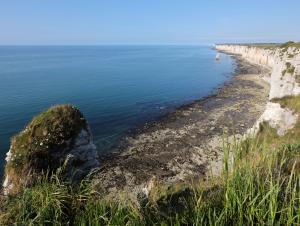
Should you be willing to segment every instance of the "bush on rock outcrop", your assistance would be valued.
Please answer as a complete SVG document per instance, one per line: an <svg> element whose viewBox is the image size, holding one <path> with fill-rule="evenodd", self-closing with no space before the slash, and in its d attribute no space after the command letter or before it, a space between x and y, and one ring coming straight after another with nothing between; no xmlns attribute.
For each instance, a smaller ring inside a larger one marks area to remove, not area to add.
<svg viewBox="0 0 300 226"><path fill-rule="evenodd" d="M58 169L63 166L64 171L63 176L74 181L82 179L91 169L96 168L99 164L97 158L97 150L92 140L92 136L87 122L82 113L76 107L69 105L59 105L53 107L37 116L28 124L24 130L12 138L11 142L11 146L6 158L7 163L5 169L4 193L9 194L16 193L24 186L29 186L35 183L39 177L47 172L50 175Z"/></svg>

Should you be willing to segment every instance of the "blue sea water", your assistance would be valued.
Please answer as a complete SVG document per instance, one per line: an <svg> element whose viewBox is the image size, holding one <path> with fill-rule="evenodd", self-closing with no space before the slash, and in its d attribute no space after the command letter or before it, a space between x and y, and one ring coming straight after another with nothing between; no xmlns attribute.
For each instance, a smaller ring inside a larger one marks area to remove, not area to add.
<svg viewBox="0 0 300 226"><path fill-rule="evenodd" d="M22 129L31 120L33 116L55 104L70 103L79 107L89 121L94 137L95 142L101 152L106 152L132 129L136 128L176 107L211 94L215 89L227 80L232 74L235 67L234 59L222 54L220 62L215 60L216 52L208 46L1 46L0 51L0 166L2 171L5 155L9 148L10 137Z"/></svg>

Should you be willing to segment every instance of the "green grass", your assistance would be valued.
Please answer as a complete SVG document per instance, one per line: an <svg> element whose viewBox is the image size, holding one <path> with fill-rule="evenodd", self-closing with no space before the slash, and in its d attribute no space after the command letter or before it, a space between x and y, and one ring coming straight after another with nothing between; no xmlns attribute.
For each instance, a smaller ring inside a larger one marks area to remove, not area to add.
<svg viewBox="0 0 300 226"><path fill-rule="evenodd" d="M282 48L296 47L299 48L300 46L300 42L297 42L289 41L279 46Z"/></svg>
<svg viewBox="0 0 300 226"><path fill-rule="evenodd" d="M33 118L33 120L26 126L25 130L13 137L11 141L11 151L12 157L6 166L5 171L10 177L14 184L14 190L17 192L22 185L22 183L29 183L33 182L35 177L39 175L42 171L55 170L59 167L61 163L57 158L57 153L54 151L61 150L66 146L66 142L75 137L79 133L82 128L86 128L87 124L81 112L76 108L70 105L57 105ZM23 178L29 178L29 174L33 175L30 180L24 181Z"/></svg>
<svg viewBox="0 0 300 226"><path fill-rule="evenodd" d="M251 44L247 44L247 46L254 47L262 48L266 49L270 49L270 50L278 48L280 45L281 44L275 43L255 43Z"/></svg>
<svg viewBox="0 0 300 226"><path fill-rule="evenodd" d="M281 48L281 52L283 53L287 51L289 47L290 48L291 47L300 48L300 42L297 42L289 41L285 43L284 43L279 46ZM290 55L289 58L291 58Z"/></svg>
<svg viewBox="0 0 300 226"><path fill-rule="evenodd" d="M52 176L51 180L42 180L34 187L27 189L22 193L1 204L5 207L0 216L0 225L34 225L283 225L300 224L299 206L300 202L300 178L296 169L300 152L300 143L284 145L276 149L271 149L267 142L261 137L247 140L238 145L224 147L224 151L228 154L230 149L234 148L234 159L233 166L230 170L228 159L224 164L224 170L222 178L208 182L204 182L194 185L186 185L173 190L172 187L157 186L152 193L148 202L140 208L135 204L115 202L99 198L96 192L92 191L90 186L87 182L83 182L80 187L75 188L70 185L60 181L58 176Z"/></svg>
<svg viewBox="0 0 300 226"><path fill-rule="evenodd" d="M262 125L257 136L247 139L240 143L228 144L224 142L224 159L222 176L208 181L199 181L192 184L176 184L169 186L158 183L151 193L148 200L140 205L126 200L116 202L100 196L91 186L88 181L83 181L80 186L75 187L61 180L59 172L51 177L45 176L34 186L24 190L18 195L9 197L1 202L0 225L134 225L300 225L300 219L300 126L300 122L297 122L296 126L281 138L266 122ZM288 107L300 113L300 96L274 100L284 107Z"/></svg>
<svg viewBox="0 0 300 226"><path fill-rule="evenodd" d="M288 41L288 42L280 44L281 43L261 43L245 44L248 46L261 48L268 49L272 50L280 47L282 52L286 52L289 47L293 47L300 48L300 42L298 42ZM292 57L292 53L289 57L290 58Z"/></svg>

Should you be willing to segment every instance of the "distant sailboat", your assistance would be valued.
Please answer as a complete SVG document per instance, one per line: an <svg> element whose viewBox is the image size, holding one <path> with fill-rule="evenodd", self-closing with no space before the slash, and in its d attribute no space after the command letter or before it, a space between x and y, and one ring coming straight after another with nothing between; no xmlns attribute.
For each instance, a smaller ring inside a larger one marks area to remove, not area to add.
<svg viewBox="0 0 300 226"><path fill-rule="evenodd" d="M220 54L218 52L215 59L217 60L220 60Z"/></svg>

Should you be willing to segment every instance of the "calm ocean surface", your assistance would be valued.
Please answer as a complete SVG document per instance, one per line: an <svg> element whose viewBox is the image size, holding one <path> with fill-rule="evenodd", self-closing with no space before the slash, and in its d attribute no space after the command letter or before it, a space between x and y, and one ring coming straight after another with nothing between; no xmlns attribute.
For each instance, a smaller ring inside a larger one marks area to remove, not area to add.
<svg viewBox="0 0 300 226"><path fill-rule="evenodd" d="M170 110L181 105L211 94L214 90L231 76L235 67L234 60L222 54L220 61L215 61L216 52L207 46L65 46L1 46L0 51L0 158L1 176L5 155L9 148L9 141L11 136L21 130L31 120L33 116L55 104L70 103L79 107L88 120L92 130L96 144L102 152L109 151L110 147L118 142L130 130L142 125L146 122L160 116Z"/></svg>

